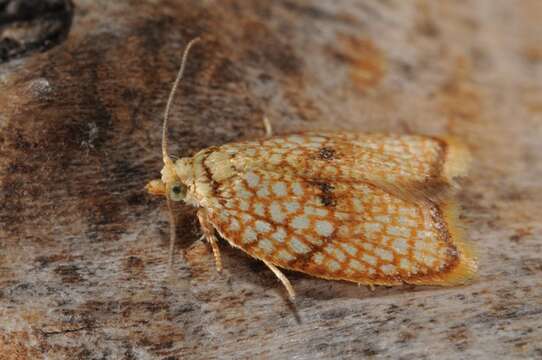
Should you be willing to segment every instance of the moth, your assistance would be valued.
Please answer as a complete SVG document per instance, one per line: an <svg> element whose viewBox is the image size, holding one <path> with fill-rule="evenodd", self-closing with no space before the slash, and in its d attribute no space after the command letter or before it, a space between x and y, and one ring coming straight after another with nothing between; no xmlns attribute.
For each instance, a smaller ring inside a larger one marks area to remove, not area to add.
<svg viewBox="0 0 542 360"><path fill-rule="evenodd" d="M222 264L217 234L231 245L262 261L284 285L291 299L295 297L292 285L279 268L302 272L316 277L333 280L344 280L367 285L386 285L415 284L448 286L466 283L475 275L477 268L476 259L471 246L465 239L457 218L457 208L451 192L455 185L454 178L465 174L469 160L468 150L451 139L420 135L371 134L346 132L324 133L320 132L273 136L269 125L267 138L228 144L201 150L193 156L172 160L167 151L167 123L171 104L178 84L182 77L189 50L199 39L189 42L183 54L181 65L166 105L162 134L163 166L160 179L148 183L147 190L150 194L165 196L170 210L170 262L173 254L175 239L175 219L172 212L171 202L182 202L195 206L204 237L213 251L217 270L221 272Z"/></svg>

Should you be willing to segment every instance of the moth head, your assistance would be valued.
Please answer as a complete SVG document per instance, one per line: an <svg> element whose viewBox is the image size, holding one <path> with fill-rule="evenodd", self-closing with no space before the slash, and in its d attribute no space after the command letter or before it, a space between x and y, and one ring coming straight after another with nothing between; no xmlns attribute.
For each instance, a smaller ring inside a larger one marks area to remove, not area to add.
<svg viewBox="0 0 542 360"><path fill-rule="evenodd" d="M147 192L153 195L166 196L170 200L176 202L184 201L186 197L187 191L187 187L183 183L179 182L173 182L168 184L164 184L161 180L151 180L146 186Z"/></svg>
<svg viewBox="0 0 542 360"><path fill-rule="evenodd" d="M174 166L170 159L162 169L162 177L161 179L149 181L146 187L148 193L152 195L165 196L169 200L177 202L185 200L188 188L181 180L176 172L175 165Z"/></svg>
<svg viewBox="0 0 542 360"><path fill-rule="evenodd" d="M163 185L164 190L164 194L168 200L176 202L183 201L186 197L187 191L187 187L179 178L176 172L175 167L172 161L168 157L168 160L163 168L161 172L162 176L161 182Z"/></svg>
<svg viewBox="0 0 542 360"><path fill-rule="evenodd" d="M161 179L152 180L146 185L146 189L149 194L154 195L161 196L165 196L167 199L175 202L184 201L186 197L188 188L184 183L183 183L176 177L171 177L166 181L164 181L164 177ZM165 167L162 171L163 173L168 171L164 171Z"/></svg>

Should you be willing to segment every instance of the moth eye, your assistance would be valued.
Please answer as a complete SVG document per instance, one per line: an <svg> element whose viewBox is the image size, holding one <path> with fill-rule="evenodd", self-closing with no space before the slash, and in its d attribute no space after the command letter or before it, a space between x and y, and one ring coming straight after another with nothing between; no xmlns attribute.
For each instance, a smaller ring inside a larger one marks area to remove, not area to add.
<svg viewBox="0 0 542 360"><path fill-rule="evenodd" d="M184 200L186 193L186 188L184 185L180 184L176 184L171 187L170 194L170 198L174 201L180 201Z"/></svg>

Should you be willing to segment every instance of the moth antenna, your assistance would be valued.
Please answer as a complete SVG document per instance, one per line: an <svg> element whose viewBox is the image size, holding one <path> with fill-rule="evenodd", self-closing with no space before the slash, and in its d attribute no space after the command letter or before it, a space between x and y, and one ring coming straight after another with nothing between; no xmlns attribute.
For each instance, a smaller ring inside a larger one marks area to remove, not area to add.
<svg viewBox="0 0 542 360"><path fill-rule="evenodd" d="M167 141L167 126L169 115L171 105L177 88L179 83L182 78L188 54L191 48L196 42L200 41L200 37L197 37L188 42L186 46L182 56L181 64L174 83L169 95L165 110L164 117L162 133L162 150L164 163L171 163L171 159L169 157L167 149L168 144Z"/></svg>

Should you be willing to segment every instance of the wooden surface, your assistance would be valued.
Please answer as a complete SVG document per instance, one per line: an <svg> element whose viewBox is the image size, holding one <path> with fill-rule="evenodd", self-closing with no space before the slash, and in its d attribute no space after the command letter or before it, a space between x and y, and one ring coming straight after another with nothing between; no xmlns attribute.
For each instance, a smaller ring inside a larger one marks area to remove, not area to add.
<svg viewBox="0 0 542 360"><path fill-rule="evenodd" d="M73 23L66 41L44 52L27 52L0 65L0 359L297 359L336 358L467 359L542 358L542 34L540 24L542 4L539 0L391 1L175 1L119 2L75 0ZM193 50L173 111L171 125L172 153L185 156L207 146L264 135L261 118L267 114L278 133L301 130L333 129L457 135L471 147L476 162L459 195L469 239L479 248L480 277L474 284L455 288L409 286L371 290L347 283L326 281L288 272L299 297L294 306L287 301L284 289L267 268L221 241L225 271L217 275L210 250L199 238L194 209L179 205L178 248L173 274L167 268L168 229L165 202L145 195L143 186L161 170L160 120L185 42L199 34L206 39Z"/></svg>

